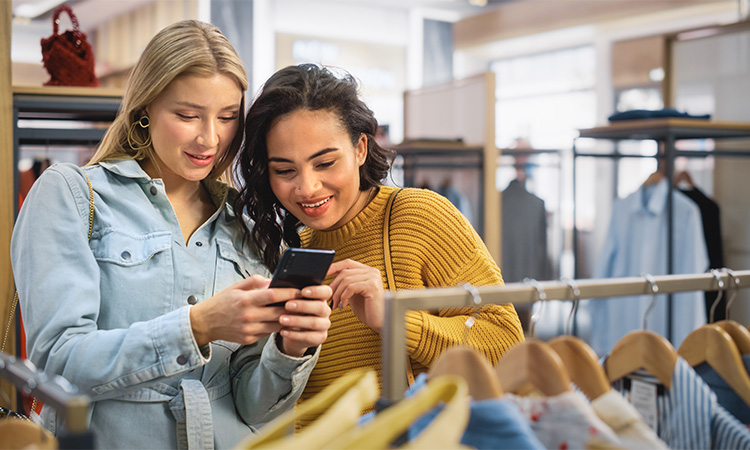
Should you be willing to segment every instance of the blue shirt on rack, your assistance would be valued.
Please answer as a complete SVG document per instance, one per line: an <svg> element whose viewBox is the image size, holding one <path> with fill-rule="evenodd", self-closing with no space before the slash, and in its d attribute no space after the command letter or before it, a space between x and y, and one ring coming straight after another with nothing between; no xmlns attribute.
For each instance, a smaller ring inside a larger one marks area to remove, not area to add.
<svg viewBox="0 0 750 450"><path fill-rule="evenodd" d="M640 276L645 273L656 275L667 275L667 195L670 190L666 179L654 185L640 188L628 197L614 201L608 235L593 274L593 278L625 277ZM652 295L637 296L595 300L583 306L590 316L591 326L589 343L599 356L609 352L617 341L630 331L643 328L643 319L652 300ZM706 272L709 264L699 208L686 195L673 189L673 274ZM706 322L704 295L701 291L673 294L672 334L671 342L677 348L688 333ZM654 308L647 317L647 329L668 338L668 326L667 295L658 295Z"/></svg>

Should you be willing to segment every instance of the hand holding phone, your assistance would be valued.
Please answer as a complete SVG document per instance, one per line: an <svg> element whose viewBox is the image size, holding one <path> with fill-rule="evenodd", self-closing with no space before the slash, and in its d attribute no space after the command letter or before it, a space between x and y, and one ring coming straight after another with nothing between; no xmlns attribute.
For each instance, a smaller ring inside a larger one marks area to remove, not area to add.
<svg viewBox="0 0 750 450"><path fill-rule="evenodd" d="M276 268L269 286L271 288L291 288L302 289L307 286L322 285L329 267L336 253L332 250L328 250L293 248L287 248L284 252ZM286 302L278 302L267 306L281 306Z"/></svg>

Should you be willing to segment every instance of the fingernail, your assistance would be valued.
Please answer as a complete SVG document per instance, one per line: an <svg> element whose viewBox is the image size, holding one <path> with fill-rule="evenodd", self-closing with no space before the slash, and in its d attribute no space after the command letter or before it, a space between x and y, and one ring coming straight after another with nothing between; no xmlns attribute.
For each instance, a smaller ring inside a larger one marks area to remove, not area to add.
<svg viewBox="0 0 750 450"><path fill-rule="evenodd" d="M280 320L281 323L286 325L290 323L291 321L292 320L288 317L286 316L282 316L281 315Z"/></svg>
<svg viewBox="0 0 750 450"><path fill-rule="evenodd" d="M296 302L292 302L290 301L288 302L287 303L287 310L296 310L298 306Z"/></svg>
<svg viewBox="0 0 750 450"><path fill-rule="evenodd" d="M308 297L312 296L312 290L308 288L307 288L302 291L302 296L304 297Z"/></svg>

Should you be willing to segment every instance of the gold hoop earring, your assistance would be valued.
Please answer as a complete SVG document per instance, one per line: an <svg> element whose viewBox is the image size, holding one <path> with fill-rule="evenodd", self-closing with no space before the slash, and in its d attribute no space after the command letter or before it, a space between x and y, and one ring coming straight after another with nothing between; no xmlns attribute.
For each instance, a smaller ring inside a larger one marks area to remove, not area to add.
<svg viewBox="0 0 750 450"><path fill-rule="evenodd" d="M139 120L132 123L129 130L127 137L128 144L132 150L138 151L146 148L150 146L152 142L151 135L147 132L147 137L145 141L139 143L139 139L135 136L134 132L137 126L139 126L143 129L147 129L150 125L150 121L149 117L144 115Z"/></svg>

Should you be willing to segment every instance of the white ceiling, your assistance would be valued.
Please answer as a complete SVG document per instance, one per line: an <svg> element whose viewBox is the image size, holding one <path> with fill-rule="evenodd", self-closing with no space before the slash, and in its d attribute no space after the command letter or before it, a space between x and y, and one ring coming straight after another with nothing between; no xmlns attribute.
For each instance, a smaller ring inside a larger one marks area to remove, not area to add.
<svg viewBox="0 0 750 450"><path fill-rule="evenodd" d="M15 26L27 26L33 28L41 25L48 30L53 10L60 4L65 2L73 9L84 31L94 28L99 24L155 0L12 0L14 17L22 14L24 10L35 10L34 17L30 20L16 19ZM470 3L485 0L323 0L329 3L346 3L350 5L358 3L371 7L376 6L392 9L408 10L417 8L433 12L439 16L442 12L445 17L456 19L483 12L497 4L513 0L487 0L487 6L477 6Z"/></svg>

